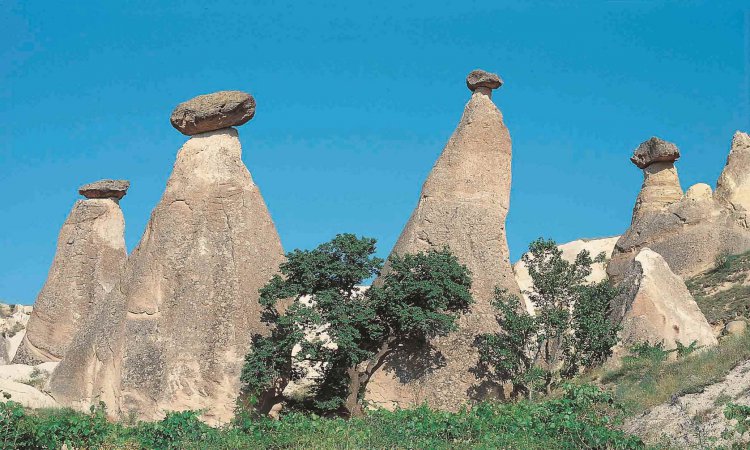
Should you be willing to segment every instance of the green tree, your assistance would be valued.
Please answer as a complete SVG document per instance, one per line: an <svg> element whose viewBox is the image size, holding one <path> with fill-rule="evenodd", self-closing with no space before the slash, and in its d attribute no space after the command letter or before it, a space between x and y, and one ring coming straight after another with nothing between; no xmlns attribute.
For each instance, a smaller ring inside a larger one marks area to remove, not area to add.
<svg viewBox="0 0 750 450"><path fill-rule="evenodd" d="M594 262L603 262L605 257L603 253L592 259L588 251L582 250L571 263L566 261L554 241L541 238L530 243L529 250L522 258L532 280L532 288L526 293L534 308L535 315L529 315L519 297L497 289L493 303L501 332L481 335L477 341L480 355L479 366L487 376L513 383L515 393L530 396L534 391L543 390L547 392L563 378L569 378L584 368L600 364L609 356L617 338L618 327L609 321L610 304L617 292L607 281L591 284L585 282Z"/></svg>
<svg viewBox="0 0 750 450"><path fill-rule="evenodd" d="M251 351L246 357L242 374L243 396L261 413L267 413L273 404L283 401L293 407L325 413L336 413L348 416L362 415L361 396L372 375L393 351L413 340L425 342L431 337L447 333L455 329L458 315L468 310L472 300L469 292L471 280L468 270L446 249L392 257L379 283L363 293L356 287L365 280L380 274L383 261L375 256L375 240L342 234L312 250L296 250L287 254L287 261L280 266L281 275L275 276L261 291L261 304L265 308L263 320L270 325L271 332L269 336L254 335ZM313 392L304 400L285 399L282 392L289 382L307 377L309 367L314 367L321 373ZM301 350L292 352L296 345Z"/></svg>

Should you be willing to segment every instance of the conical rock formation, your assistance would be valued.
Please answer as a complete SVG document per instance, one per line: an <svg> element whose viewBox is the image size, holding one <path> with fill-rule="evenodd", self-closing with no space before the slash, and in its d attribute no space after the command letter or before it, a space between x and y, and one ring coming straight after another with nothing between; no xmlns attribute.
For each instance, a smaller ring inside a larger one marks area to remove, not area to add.
<svg viewBox="0 0 750 450"><path fill-rule="evenodd" d="M733 138L730 151L726 165L718 180L716 192L715 194L718 199L727 203L734 209L742 209L746 211L750 211L750 135L737 131Z"/></svg>
<svg viewBox="0 0 750 450"><path fill-rule="evenodd" d="M679 151L675 145L655 137L652 137L637 148L630 160L644 171L644 181L633 211L632 223L645 214L662 210L667 206L682 199L683 194L674 162L680 155Z"/></svg>
<svg viewBox="0 0 750 450"><path fill-rule="evenodd" d="M47 280L36 301L23 340L14 358L13 363L33 365L49 361L59 361L64 355L76 332L80 329L93 307L102 301L115 285L118 280L127 257L124 235L124 218L118 203L130 184L120 180L121 188L118 194L80 200L75 203L59 234L56 253Z"/></svg>
<svg viewBox="0 0 750 450"><path fill-rule="evenodd" d="M447 246L471 271L473 278L472 292L475 302L470 313L459 319L459 331L433 340L431 349L414 348L402 349L392 354L369 383L366 399L384 407L407 406L426 401L435 408L455 410L468 400L482 396L485 391L471 371L478 358L473 346L476 334L495 331L497 327L491 302L496 285L515 293L519 293L510 262L505 230L505 219L508 211L511 179L511 141L501 113L491 100L491 86L500 86L499 77L474 71L466 81L474 89L460 122L424 184L417 206L393 249L394 254L413 253Z"/></svg>
<svg viewBox="0 0 750 450"><path fill-rule="evenodd" d="M664 259L657 253L647 247L640 251L631 264L624 280L620 285L621 293L613 300L611 320L622 325L620 348L628 348L633 345L648 342L652 344L663 343L665 349L674 349L678 342L686 346L694 342L699 346L714 346L718 343L711 327L681 278L673 273Z"/></svg>
<svg viewBox="0 0 750 450"><path fill-rule="evenodd" d="M259 290L277 270L283 259L282 246L261 194L241 159L241 148L236 129L225 129L196 135L186 142L179 153L163 197L154 210L141 241L128 260L121 283L103 306L96 311L86 330L78 335L71 349L50 380L51 393L62 404L83 406L97 399L104 400L115 414L134 413L143 419L157 419L167 410L203 409L205 419L213 423L226 422L231 418L239 390L239 374L253 334L267 332L260 319Z"/></svg>
<svg viewBox="0 0 750 450"><path fill-rule="evenodd" d="M747 222L748 211L742 206L743 198L750 198L750 183L741 182L745 157L742 143L744 139L735 135L732 152L716 191L712 196L710 187L702 183L693 186L678 200L674 201L679 188L676 173L672 174L670 169L661 170L666 174L660 178L667 181L659 185L659 195L649 196L652 200L646 203L640 202L646 189L646 182L635 205L632 225L618 241L607 269L608 276L616 283L623 279L632 261L642 248L647 247L660 254L666 261L673 272L683 277L693 276L714 268L717 258L724 254L737 254L750 250L750 233ZM649 176L646 172L654 166L673 163L661 161L647 166L644 170L647 181Z"/></svg>

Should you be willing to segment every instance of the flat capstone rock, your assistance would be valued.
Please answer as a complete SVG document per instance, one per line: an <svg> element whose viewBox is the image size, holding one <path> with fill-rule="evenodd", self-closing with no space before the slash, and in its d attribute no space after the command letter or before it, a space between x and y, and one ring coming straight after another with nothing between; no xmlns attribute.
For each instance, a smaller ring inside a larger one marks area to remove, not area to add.
<svg viewBox="0 0 750 450"><path fill-rule="evenodd" d="M174 128L186 135L190 136L234 126L239 126L251 120L255 113L256 101L250 94L239 91L221 91L211 94L201 95L178 105L171 114L170 121Z"/></svg>
<svg viewBox="0 0 750 450"><path fill-rule="evenodd" d="M656 162L675 162L680 156L680 152L676 145L657 137L653 137L648 140L640 144L630 159L638 168L643 169Z"/></svg>
<svg viewBox="0 0 750 450"><path fill-rule="evenodd" d="M478 69L473 71L467 76L466 81L467 86L472 92L478 88L483 87L491 89L498 89L503 83L502 79L497 74L488 72L483 70Z"/></svg>
<svg viewBox="0 0 750 450"><path fill-rule="evenodd" d="M118 200L125 196L130 186L130 182L127 180L117 180L105 179L81 186L77 191L86 198L93 199L114 198Z"/></svg>

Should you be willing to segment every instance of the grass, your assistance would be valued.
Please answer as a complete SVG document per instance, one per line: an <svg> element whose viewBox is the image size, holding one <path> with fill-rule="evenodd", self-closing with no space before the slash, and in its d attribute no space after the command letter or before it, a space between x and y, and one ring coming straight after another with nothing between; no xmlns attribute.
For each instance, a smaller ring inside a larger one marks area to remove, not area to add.
<svg viewBox="0 0 750 450"><path fill-rule="evenodd" d="M686 284L699 306L710 323L726 322L741 316L750 317L750 286L742 285L750 271L750 252L737 255L724 256L714 270L687 280ZM727 283L732 284L730 288L716 292L717 288Z"/></svg>
<svg viewBox="0 0 750 450"><path fill-rule="evenodd" d="M736 366L750 358L750 332L742 336L724 338L718 347L696 352L674 361L664 361L658 358L627 358L619 369L612 370L598 369L584 377L583 382L598 378L603 387L613 392L615 399L623 405L628 413L637 414L659 404L669 401L674 397L692 393L702 392L705 387L721 380Z"/></svg>

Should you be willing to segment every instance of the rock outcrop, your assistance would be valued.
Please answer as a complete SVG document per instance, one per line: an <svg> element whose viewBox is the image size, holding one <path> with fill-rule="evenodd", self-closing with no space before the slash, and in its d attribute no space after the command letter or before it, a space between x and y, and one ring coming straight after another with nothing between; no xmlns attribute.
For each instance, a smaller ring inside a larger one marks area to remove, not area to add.
<svg viewBox="0 0 750 450"><path fill-rule="evenodd" d="M677 341L688 347L694 340L699 347L714 346L718 343L712 328L699 308L682 279L671 271L666 261L657 253L648 248L643 248L632 262L623 282L619 286L622 292L614 299L611 320L622 325L619 348L626 349L635 344L646 342L653 344L663 343L665 349L675 349ZM616 350L615 355L623 353Z"/></svg>
<svg viewBox="0 0 750 450"><path fill-rule="evenodd" d="M647 247L662 255L673 272L683 277L693 276L714 268L718 257L725 254L737 254L750 250L750 231L747 224L747 212L741 204L742 195L750 195L745 189L749 187L740 182L743 160L742 133L737 133L733 142L733 153L736 157L730 157L716 192L712 196L710 187L702 183L693 186L679 199L679 182L670 162L660 161L649 164L644 169L645 179L643 188L637 200L631 225L616 244L607 272L611 279L616 282L621 281L632 260L642 248ZM648 161L648 157L638 158L633 157L641 166ZM675 156L676 151L665 151L663 158Z"/></svg>
<svg viewBox="0 0 750 450"><path fill-rule="evenodd" d="M603 252L609 259L614 249L614 247L620 236L611 237L592 239L581 239L558 245L558 247L562 252L562 258L570 263L574 262L578 254L583 250L587 250L593 259ZM534 314L534 307L527 294L533 286L533 281L530 276L525 263L520 259L513 267L516 281L521 291L526 311L530 314ZM585 279L589 283L597 283L607 279L606 268L607 261L599 263L592 264L592 273Z"/></svg>
<svg viewBox="0 0 750 450"><path fill-rule="evenodd" d="M249 121L254 116L256 104L254 98L249 94L238 91L223 91L215 93L198 96L177 106L171 115L170 122L177 130L186 135L194 135L234 126L239 126Z"/></svg>
<svg viewBox="0 0 750 450"><path fill-rule="evenodd" d="M32 306L18 305L10 305L0 303L0 366L10 364L14 358L17 351L25 335L26 329L32 310Z"/></svg>
<svg viewBox="0 0 750 450"><path fill-rule="evenodd" d="M124 218L118 202L128 188L128 181L103 180L80 188L81 193L90 197L75 203L59 234L57 248L47 280L35 302L23 341L14 358L14 363L33 364L49 361L59 361L64 355L74 335L81 327L93 306L101 301L113 288L118 280L127 257L124 235Z"/></svg>
<svg viewBox="0 0 750 450"><path fill-rule="evenodd" d="M472 292L475 302L470 312L459 319L459 330L447 336L434 339L430 348L413 348L401 349L390 356L369 383L366 399L384 407L407 406L427 402L435 408L455 410L470 399L482 397L492 386L478 386L472 370L478 358L473 346L476 334L498 330L493 308L490 303L496 286L519 293L510 262L505 230L505 219L508 211L511 180L511 139L500 112L491 99L491 85L483 84L482 80L500 80L496 75L474 71L467 79L467 85L475 87L458 125L424 184L417 206L393 249L394 254L412 253L447 246L471 271L473 278Z"/></svg>
<svg viewBox="0 0 750 450"><path fill-rule="evenodd" d="M750 211L750 135L737 131L733 137L730 151L726 165L718 180L716 192L716 197L720 200L729 204L732 208L746 211Z"/></svg>
<svg viewBox="0 0 750 450"><path fill-rule="evenodd" d="M268 332L262 321L258 290L276 273L283 258L283 249L261 193L241 159L242 150L236 129L226 128L193 136L181 148L163 196L153 212L141 241L128 259L120 284L92 315L92 319L74 341L68 354L54 373L49 384L54 397L62 404L81 407L101 398L115 415L133 413L144 419L158 419L168 410L202 409L209 423L222 423L231 419L239 389L239 374L253 334Z"/></svg>

